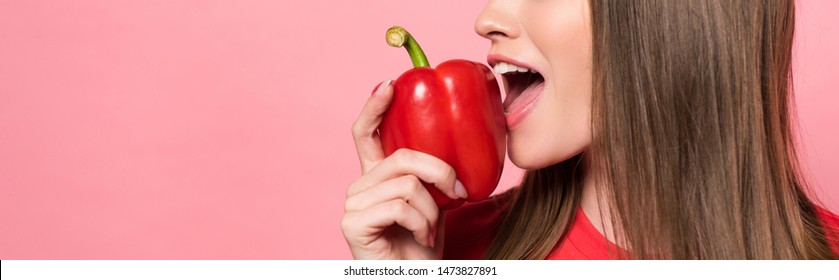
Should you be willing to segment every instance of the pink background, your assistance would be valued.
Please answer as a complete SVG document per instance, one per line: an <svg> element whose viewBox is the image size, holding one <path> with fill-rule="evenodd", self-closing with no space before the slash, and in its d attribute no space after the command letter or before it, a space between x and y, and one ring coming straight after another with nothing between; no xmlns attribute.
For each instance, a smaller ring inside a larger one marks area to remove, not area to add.
<svg viewBox="0 0 839 280"><path fill-rule="evenodd" d="M397 23L407 27L419 38L433 65L453 57L484 61L489 42L473 33L473 21L484 5L484 1L427 1L407 9L408 1L0 1L0 259L337 259L350 258L339 228L345 187L360 174L349 128L372 88L380 81L395 77L411 66L405 52L387 47L383 39L386 28ZM830 210L839 211L839 135L835 126L839 119L836 66L839 62L839 1L806 1L800 3L796 73L796 88L807 163L819 196ZM522 173L508 163L502 187L512 186Z"/></svg>

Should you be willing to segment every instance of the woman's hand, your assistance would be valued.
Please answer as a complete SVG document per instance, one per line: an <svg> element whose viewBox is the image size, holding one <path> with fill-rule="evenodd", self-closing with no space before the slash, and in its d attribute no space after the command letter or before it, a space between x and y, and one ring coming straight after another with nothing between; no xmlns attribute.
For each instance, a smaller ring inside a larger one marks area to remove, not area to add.
<svg viewBox="0 0 839 280"><path fill-rule="evenodd" d="M435 186L452 199L466 198L466 191L456 179L454 169L443 161L428 154L402 148L386 158L376 130L393 97L393 89L389 81L380 85L368 100L353 127L352 131L362 169L362 176L353 182L348 188L342 227L343 234L355 259L439 259L442 254L443 215L438 209L433 199L421 182L426 182Z"/></svg>

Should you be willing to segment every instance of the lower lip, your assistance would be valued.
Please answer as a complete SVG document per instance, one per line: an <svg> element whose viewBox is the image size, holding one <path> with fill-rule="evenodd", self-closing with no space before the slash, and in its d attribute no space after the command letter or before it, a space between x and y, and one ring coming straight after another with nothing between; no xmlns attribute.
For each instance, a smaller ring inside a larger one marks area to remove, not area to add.
<svg viewBox="0 0 839 280"><path fill-rule="evenodd" d="M533 110L537 101L544 90L545 83L544 81L538 84L530 86L523 91L505 110L506 119L508 130L512 130L522 122Z"/></svg>

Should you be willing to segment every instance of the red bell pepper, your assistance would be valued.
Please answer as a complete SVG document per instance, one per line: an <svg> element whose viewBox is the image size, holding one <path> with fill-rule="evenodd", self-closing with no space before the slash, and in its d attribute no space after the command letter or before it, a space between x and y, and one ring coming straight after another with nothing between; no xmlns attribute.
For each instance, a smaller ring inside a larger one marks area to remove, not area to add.
<svg viewBox="0 0 839 280"><path fill-rule="evenodd" d="M506 123L498 83L492 71L486 65L466 60L450 60L439 65L436 69L430 68L426 56L412 36L402 27L395 26L388 30L386 38L389 45L406 48L415 67L402 74L394 83L394 97L379 127L380 136L385 154L389 155L402 147L426 153L439 158L452 166L468 194L467 201L475 201L488 197L497 186L503 168L506 143ZM436 188L425 184L440 209L452 209L462 204L464 200L452 200Z"/></svg>

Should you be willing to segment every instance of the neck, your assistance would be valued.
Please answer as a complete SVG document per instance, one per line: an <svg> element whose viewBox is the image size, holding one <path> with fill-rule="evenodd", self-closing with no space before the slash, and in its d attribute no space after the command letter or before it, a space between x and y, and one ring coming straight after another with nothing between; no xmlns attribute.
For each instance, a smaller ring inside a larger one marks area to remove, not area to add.
<svg viewBox="0 0 839 280"><path fill-rule="evenodd" d="M589 152L584 152L582 159L585 166L583 177L583 187L581 201L581 209L592 224L598 231L602 235L611 242L625 248L622 243L617 240L611 217L608 198L605 194L605 189L602 188L595 179L595 174L599 174L599 170L595 170L591 163Z"/></svg>

